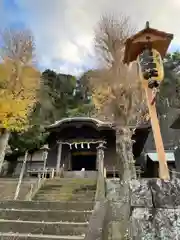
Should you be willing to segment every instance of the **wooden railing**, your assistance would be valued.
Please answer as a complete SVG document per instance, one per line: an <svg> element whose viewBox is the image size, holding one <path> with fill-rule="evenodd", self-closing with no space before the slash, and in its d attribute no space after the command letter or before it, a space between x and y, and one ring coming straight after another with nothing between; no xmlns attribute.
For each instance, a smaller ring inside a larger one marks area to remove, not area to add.
<svg viewBox="0 0 180 240"><path fill-rule="evenodd" d="M36 182L33 184L31 184L31 186L30 190L26 196L25 200L31 201L39 190L45 183L47 178L47 174L49 174L49 173L48 169L45 169L45 173L42 174L42 176L39 172L38 177L38 178ZM55 169L53 168L50 174L51 179L55 177ZM62 177L63 177L64 167L65 166L61 167L59 173L60 173L59 176Z"/></svg>
<svg viewBox="0 0 180 240"><path fill-rule="evenodd" d="M37 180L35 183L31 184L31 186L30 190L26 196L25 199L29 201L31 201L36 194L39 190L44 184L46 180L47 174L47 169L45 169L45 171L41 177L41 175L39 172Z"/></svg>
<svg viewBox="0 0 180 240"><path fill-rule="evenodd" d="M28 151L26 151L25 154L24 159L21 170L18 182L15 193L14 198L15 201L17 199L19 194L22 181L26 167L26 164L28 156Z"/></svg>

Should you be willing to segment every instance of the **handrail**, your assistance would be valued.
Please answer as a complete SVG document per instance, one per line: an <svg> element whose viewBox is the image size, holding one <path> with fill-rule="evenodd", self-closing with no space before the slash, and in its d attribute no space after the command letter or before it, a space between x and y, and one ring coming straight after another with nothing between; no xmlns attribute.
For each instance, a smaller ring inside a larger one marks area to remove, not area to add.
<svg viewBox="0 0 180 240"><path fill-rule="evenodd" d="M96 192L95 199L96 201L100 201L105 199L105 176L104 178L105 168L103 172L103 173L100 171L98 171L98 176L97 181Z"/></svg>
<svg viewBox="0 0 180 240"><path fill-rule="evenodd" d="M44 185L47 178L46 179L48 170L46 167L45 171L46 172L42 174L42 178L40 173L39 172L38 177L38 178L36 182L33 184L31 184L31 186L30 190L26 196L26 200L31 201L36 194L43 185ZM51 178L54 178L55 176L55 170L53 167L51 174ZM60 178L63 175L64 167L65 166L61 167L60 172Z"/></svg>
<svg viewBox="0 0 180 240"><path fill-rule="evenodd" d="M38 174L38 178L36 182L33 184L31 184L31 186L30 190L26 196L25 199L29 201L33 199L33 198L45 182L46 181L47 173L47 167L44 171L46 172L43 172L42 176L42 178L40 173Z"/></svg>
<svg viewBox="0 0 180 240"><path fill-rule="evenodd" d="M14 199L15 201L18 197L20 190L21 185L25 170L26 166L26 164L28 156L28 151L26 151L25 154L24 159L21 170L18 182L16 189L15 196L14 194Z"/></svg>
<svg viewBox="0 0 180 240"><path fill-rule="evenodd" d="M41 179L37 178L39 179L33 184L31 184L31 187L29 193L27 194L25 199L29 201L31 201L36 194L39 190L44 184L46 180L46 178L39 178Z"/></svg>
<svg viewBox="0 0 180 240"><path fill-rule="evenodd" d="M104 235L103 230L105 226L105 221L108 209L108 202L105 197L105 175L106 171L104 168L104 171L98 171L97 185L96 190L95 202L94 210L90 218L88 229L86 235L84 239L87 240L104 240Z"/></svg>
<svg viewBox="0 0 180 240"><path fill-rule="evenodd" d="M105 219L107 213L108 207L108 201L106 200L99 202L96 202L94 210L90 218L88 229L86 234L84 240L104 240L104 236L103 231Z"/></svg>

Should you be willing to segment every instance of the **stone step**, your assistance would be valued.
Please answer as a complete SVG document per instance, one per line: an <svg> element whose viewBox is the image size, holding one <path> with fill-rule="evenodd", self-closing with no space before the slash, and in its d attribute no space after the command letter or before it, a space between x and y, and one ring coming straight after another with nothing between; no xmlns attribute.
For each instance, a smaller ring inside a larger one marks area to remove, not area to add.
<svg viewBox="0 0 180 240"><path fill-rule="evenodd" d="M82 240L84 239L84 235L78 236L69 236L49 235L33 234L29 235L27 234L11 233L1 233L0 231L0 239L3 240L54 240L52 239L57 240Z"/></svg>
<svg viewBox="0 0 180 240"><path fill-rule="evenodd" d="M10 184L3 184L5 185L0 185L0 190L2 191L3 190L14 189L15 191L17 184L12 185Z"/></svg>
<svg viewBox="0 0 180 240"><path fill-rule="evenodd" d="M96 188L96 186L94 185L83 185L85 186L79 185L72 185L68 184L64 185L66 184L62 185L52 185L48 184L50 185L45 184L42 188L43 189L49 189L47 190L51 189L58 190L56 189L61 190L62 188L66 188L67 190L71 190L72 188L76 189L89 190L95 190Z"/></svg>
<svg viewBox="0 0 180 240"><path fill-rule="evenodd" d="M8 188L16 188L18 183L3 183L5 184L0 183L0 189L1 189L7 188L8 185ZM21 186L30 186L31 183L30 182L28 183L22 183Z"/></svg>
<svg viewBox="0 0 180 240"><path fill-rule="evenodd" d="M70 200L77 201L86 201L86 200L90 201L94 201L95 194L96 188L96 181L91 179L63 179L57 178L59 179L53 179L47 180L45 184L38 192L35 196L33 200L39 200L44 201L42 200L51 201L72 201Z"/></svg>
<svg viewBox="0 0 180 240"><path fill-rule="evenodd" d="M74 186L67 185L65 186L59 187L45 186L47 185L43 186L40 190L52 191L51 190L62 192L64 191L69 192L75 191L73 192L87 192L96 191L96 187L92 186L94 187L89 186L91 187L86 186L88 187Z"/></svg>
<svg viewBox="0 0 180 240"><path fill-rule="evenodd" d="M92 185L96 184L96 181L95 180L91 180L77 179L68 179L62 178L60 179L47 179L47 183L60 184L58 183L67 184L65 183L74 184L85 185L87 184Z"/></svg>
<svg viewBox="0 0 180 240"><path fill-rule="evenodd" d="M3 187L8 185L9 186L14 186L12 187L17 186L17 182L0 182L0 188L4 188Z"/></svg>
<svg viewBox="0 0 180 240"><path fill-rule="evenodd" d="M33 221L45 221L47 220L51 222L61 222L59 221L68 222L66 221L73 222L88 222L89 219L92 213L91 211L68 211L58 210L54 211L50 210L51 211L43 210L39 211L35 210L23 210L0 209L0 219L10 220L14 220Z"/></svg>
<svg viewBox="0 0 180 240"><path fill-rule="evenodd" d="M5 182L14 181L18 181L19 178L0 178L0 182L4 182L7 181Z"/></svg>
<svg viewBox="0 0 180 240"><path fill-rule="evenodd" d="M63 197L65 198L57 197L52 197L54 196L46 198L42 197L38 197L34 200L39 201L60 201L58 202L65 201L69 201L67 202L72 201L80 202L83 200L80 198L67 198ZM87 200L94 202L94 199L89 199L88 197L87 199L83 199L84 201L86 200L89 201Z"/></svg>
<svg viewBox="0 0 180 240"><path fill-rule="evenodd" d="M82 187L83 186L73 186L66 184L68 185L61 186L57 186L55 187L50 185L46 186L48 185L44 185L41 189L42 190L46 190L50 191L48 190L62 191L66 190L68 192L73 191L71 190L78 191L83 191L81 192L88 191L94 191L96 190L96 186L88 186L86 185Z"/></svg>
<svg viewBox="0 0 180 240"><path fill-rule="evenodd" d="M56 191L45 191L41 190L36 194L39 195L50 195L48 194L54 195L58 195L63 197L64 196L70 196L85 197L92 197L96 194L95 193L94 191L90 192L61 192L63 193Z"/></svg>
<svg viewBox="0 0 180 240"><path fill-rule="evenodd" d="M56 235L73 236L85 234L87 230L88 223L74 223L66 222L68 223L62 222L55 222L57 223L51 222L47 222L19 221L4 220L0 219L0 228L1 232L5 233L14 232L18 233L35 234L39 234Z"/></svg>
<svg viewBox="0 0 180 240"><path fill-rule="evenodd" d="M64 197L57 195L37 195L34 199L34 200L39 201L77 201L75 202L80 201L94 201L94 197L89 198L87 197L85 198L84 196L83 198L81 197L77 198L79 197L75 198L77 197L72 197L64 196Z"/></svg>
<svg viewBox="0 0 180 240"><path fill-rule="evenodd" d="M0 201L0 208L6 209L22 209L41 210L45 210L43 209L50 210L83 210L81 211L92 210L94 205L95 204L91 201L81 202L72 202L74 201L69 202L65 202L61 201L62 202L56 201L21 201L17 200L19 201Z"/></svg>
<svg viewBox="0 0 180 240"><path fill-rule="evenodd" d="M18 183L17 182L13 182L7 181L9 182L3 182L5 183L0 182L0 200L13 200L15 194L16 188ZM19 194L18 199L20 199L24 200L26 195L30 190L30 187L32 182L22 182L20 189L20 190Z"/></svg>
<svg viewBox="0 0 180 240"><path fill-rule="evenodd" d="M69 180L65 179L66 180L60 179L56 180L52 179L53 180L47 180L46 182L47 186L48 184L53 185L62 185L66 184L77 185L96 185L96 181L87 180L83 180L79 179L81 180L73 179Z"/></svg>
<svg viewBox="0 0 180 240"><path fill-rule="evenodd" d="M78 196L86 198L88 197L92 197L97 193L94 191L85 191L81 192L77 191L73 190L75 191L67 191L69 192L63 191L47 190L42 190L42 189L38 191L36 195L36 196L39 195L58 195L63 197L64 196L70 196L68 197L74 196ZM22 191L23 192L26 190Z"/></svg>
<svg viewBox="0 0 180 240"><path fill-rule="evenodd" d="M50 195L53 196L58 196L63 198L64 197L68 197L73 198L71 197L83 198L81 199L86 198L93 198L95 196L95 192L91 193L86 193L86 192L78 194L79 193L72 193L74 192L68 193L64 192L66 193L53 192L47 191L40 191L42 192L38 192L36 196L42 196L49 197Z"/></svg>
<svg viewBox="0 0 180 240"><path fill-rule="evenodd" d="M18 183L19 179L20 178L0 178L0 183L1 183L5 184L4 183L10 184L8 183L14 183L12 184L17 183ZM38 179L36 178L28 178L30 179L26 178L21 181L26 182L34 182Z"/></svg>
<svg viewBox="0 0 180 240"><path fill-rule="evenodd" d="M60 180L62 181L66 181L75 182L73 181L78 182L95 182L96 180L96 178L87 178L89 177L85 178L70 178L66 177L64 178L56 177L52 179L47 179L50 181L59 181Z"/></svg>

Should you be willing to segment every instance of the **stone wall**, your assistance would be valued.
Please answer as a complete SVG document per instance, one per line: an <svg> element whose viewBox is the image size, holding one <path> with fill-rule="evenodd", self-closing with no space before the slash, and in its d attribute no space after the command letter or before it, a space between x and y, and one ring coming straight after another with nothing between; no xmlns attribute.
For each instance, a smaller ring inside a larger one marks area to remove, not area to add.
<svg viewBox="0 0 180 240"><path fill-rule="evenodd" d="M110 233L111 237L109 238L114 240L119 239L125 239L121 235L121 230L122 222L125 216L129 215L129 231L130 239L137 240L152 240L157 239L168 240L172 239L176 240L180 239L180 179L174 179L171 181L165 181L158 179L141 179L139 180L133 180L130 184L130 199L129 206L130 212L126 207L124 199L120 196L124 195L121 193L122 187L118 180L107 180L107 197L109 200L111 207L111 214Z"/></svg>
<svg viewBox="0 0 180 240"><path fill-rule="evenodd" d="M106 216L108 224L108 240L120 240L124 239L124 234L126 226L125 219L129 219L130 211L129 213L129 208L127 208L127 203L125 199L124 198L123 188L119 181L119 179L107 179L106 182L106 196L109 201L108 214L108 216Z"/></svg>

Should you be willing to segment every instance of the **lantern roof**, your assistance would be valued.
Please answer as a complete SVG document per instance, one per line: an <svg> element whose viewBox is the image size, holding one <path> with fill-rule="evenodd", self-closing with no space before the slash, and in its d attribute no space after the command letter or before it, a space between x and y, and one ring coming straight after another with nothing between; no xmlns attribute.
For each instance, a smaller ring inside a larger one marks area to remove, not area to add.
<svg viewBox="0 0 180 240"><path fill-rule="evenodd" d="M142 30L137 33L126 40L125 45L124 63L128 64L131 62L136 60L138 55L142 52L145 46L150 44L151 47L155 49L160 53L162 58L164 58L168 48L173 38L173 34L168 33L152 28L149 27L149 22L146 22L146 27Z"/></svg>

